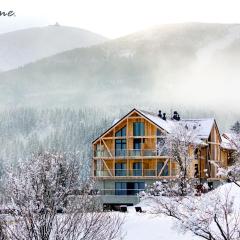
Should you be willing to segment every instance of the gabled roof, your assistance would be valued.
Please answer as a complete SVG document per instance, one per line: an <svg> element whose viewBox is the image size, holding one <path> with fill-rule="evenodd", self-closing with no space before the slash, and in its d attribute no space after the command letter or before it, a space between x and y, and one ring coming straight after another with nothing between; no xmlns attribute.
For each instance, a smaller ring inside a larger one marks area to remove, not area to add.
<svg viewBox="0 0 240 240"><path fill-rule="evenodd" d="M120 122L129 115L133 113L134 111L141 115L154 124L158 127L164 130L169 133L171 133L174 128L179 124L184 124L184 126L186 125L189 129L191 128L195 128L200 139L208 139L209 136L211 132L213 126L215 122L214 118L194 119L183 119L179 121L172 120L170 119L164 120L160 118L157 114L145 111L145 110L132 109L129 113L128 113L122 118L118 120L114 120L114 121L111 127L100 136L92 142L95 143L98 139L104 135Z"/></svg>

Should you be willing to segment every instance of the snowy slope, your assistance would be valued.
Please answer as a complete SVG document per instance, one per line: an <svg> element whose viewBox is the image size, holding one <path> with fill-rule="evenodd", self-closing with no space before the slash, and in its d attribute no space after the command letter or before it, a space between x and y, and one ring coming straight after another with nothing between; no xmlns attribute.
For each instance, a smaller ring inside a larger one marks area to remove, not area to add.
<svg viewBox="0 0 240 240"><path fill-rule="evenodd" d="M0 34L0 71L4 71L8 70L13 69L26 64L58 53L76 48L82 47L86 47L101 43L107 40L106 38L97 34L81 29L56 25L51 26L34 28L20 30L8 33Z"/></svg>

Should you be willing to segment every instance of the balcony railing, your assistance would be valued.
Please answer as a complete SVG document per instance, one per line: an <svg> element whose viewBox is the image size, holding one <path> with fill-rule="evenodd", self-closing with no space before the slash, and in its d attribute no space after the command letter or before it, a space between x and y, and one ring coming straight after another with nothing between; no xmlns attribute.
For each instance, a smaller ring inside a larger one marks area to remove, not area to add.
<svg viewBox="0 0 240 240"><path fill-rule="evenodd" d="M99 190L98 191L98 195L124 195L122 196L136 195L145 190L143 189L101 189Z"/></svg>
<svg viewBox="0 0 240 240"><path fill-rule="evenodd" d="M138 177L157 177L160 171L161 170L151 169L111 169L109 170L94 170L94 176L99 177ZM162 171L161 175L160 175L161 177L176 176L177 172L176 169L172 169L171 171L171 175L170 176L170 172L165 173L167 172Z"/></svg>
<svg viewBox="0 0 240 240"><path fill-rule="evenodd" d="M137 157L147 157L160 156L164 156L164 154L167 155L163 152L164 153L160 153L155 149L143 149L145 150L139 149L117 149L113 150L109 150L111 151L103 150L98 150L94 151L94 157L100 157L109 158L113 157L118 158Z"/></svg>

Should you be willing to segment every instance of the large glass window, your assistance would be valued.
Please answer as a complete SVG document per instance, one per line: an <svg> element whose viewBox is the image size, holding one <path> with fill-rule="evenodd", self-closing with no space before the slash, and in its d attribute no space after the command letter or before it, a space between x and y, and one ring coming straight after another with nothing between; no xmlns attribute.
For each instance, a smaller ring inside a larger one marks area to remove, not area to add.
<svg viewBox="0 0 240 240"><path fill-rule="evenodd" d="M115 156L126 156L126 139L116 139L115 142Z"/></svg>
<svg viewBox="0 0 240 240"><path fill-rule="evenodd" d="M126 163L116 163L115 166L115 176L126 176Z"/></svg>
<svg viewBox="0 0 240 240"><path fill-rule="evenodd" d="M117 137L121 137L126 136L126 126L124 127L115 133L116 138Z"/></svg>
<svg viewBox="0 0 240 240"><path fill-rule="evenodd" d="M127 195L135 195L144 190L145 186L145 183L143 182L127 182Z"/></svg>
<svg viewBox="0 0 240 240"><path fill-rule="evenodd" d="M133 176L142 176L142 163L140 162L134 162L133 165Z"/></svg>
<svg viewBox="0 0 240 240"><path fill-rule="evenodd" d="M168 176L169 175L168 170L168 165L167 163L163 170L161 174L161 176ZM157 167L157 171L158 175L159 173L163 167L164 166L164 162L158 162Z"/></svg>
<svg viewBox="0 0 240 240"><path fill-rule="evenodd" d="M125 182L116 182L115 185L115 194L118 195L127 195L127 183Z"/></svg>
<svg viewBox="0 0 240 240"><path fill-rule="evenodd" d="M141 191L143 191L145 187L145 183L143 182L116 182L115 185L115 194L118 195L134 195L140 192Z"/></svg>
<svg viewBox="0 0 240 240"><path fill-rule="evenodd" d="M142 122L134 122L133 125L133 135L136 136L144 136L145 134L145 130L144 123Z"/></svg>
<svg viewBox="0 0 240 240"><path fill-rule="evenodd" d="M158 138L157 141L157 155L159 155L163 156L167 155L168 151L167 147L165 143L165 139L163 138Z"/></svg>
<svg viewBox="0 0 240 240"><path fill-rule="evenodd" d="M115 156L126 156L126 139L116 139L115 142ZM123 127L123 128L116 132L115 135L117 137L125 137L126 135L126 127Z"/></svg>

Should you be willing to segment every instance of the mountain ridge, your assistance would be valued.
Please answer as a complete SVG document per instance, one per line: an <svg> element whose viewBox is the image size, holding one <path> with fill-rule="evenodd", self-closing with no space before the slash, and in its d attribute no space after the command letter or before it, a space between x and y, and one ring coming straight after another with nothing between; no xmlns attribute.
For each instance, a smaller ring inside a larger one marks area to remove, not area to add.
<svg viewBox="0 0 240 240"><path fill-rule="evenodd" d="M45 27L37 27L19 30L11 32L5 33L0 34L0 67L1 71L6 71L21 67L29 63L54 55L58 53L76 48L90 46L98 44L108 40L108 39L98 34L91 32L87 30L64 26L58 25L50 25Z"/></svg>
<svg viewBox="0 0 240 240"><path fill-rule="evenodd" d="M0 89L4 89L10 94L0 99L10 105L29 105L29 98L32 105L38 105L35 99L39 99L50 106L88 104L121 104L128 103L132 104L150 101L165 103L186 104L210 106L216 105L218 101L224 104L230 101L234 103L239 100L237 96L237 90L230 87L238 81L239 74L238 65L240 58L240 24L232 24L184 23L186 24L172 24L162 26L105 42L94 46L69 50L27 65L23 68L0 74ZM234 94L225 94L231 91Z"/></svg>

